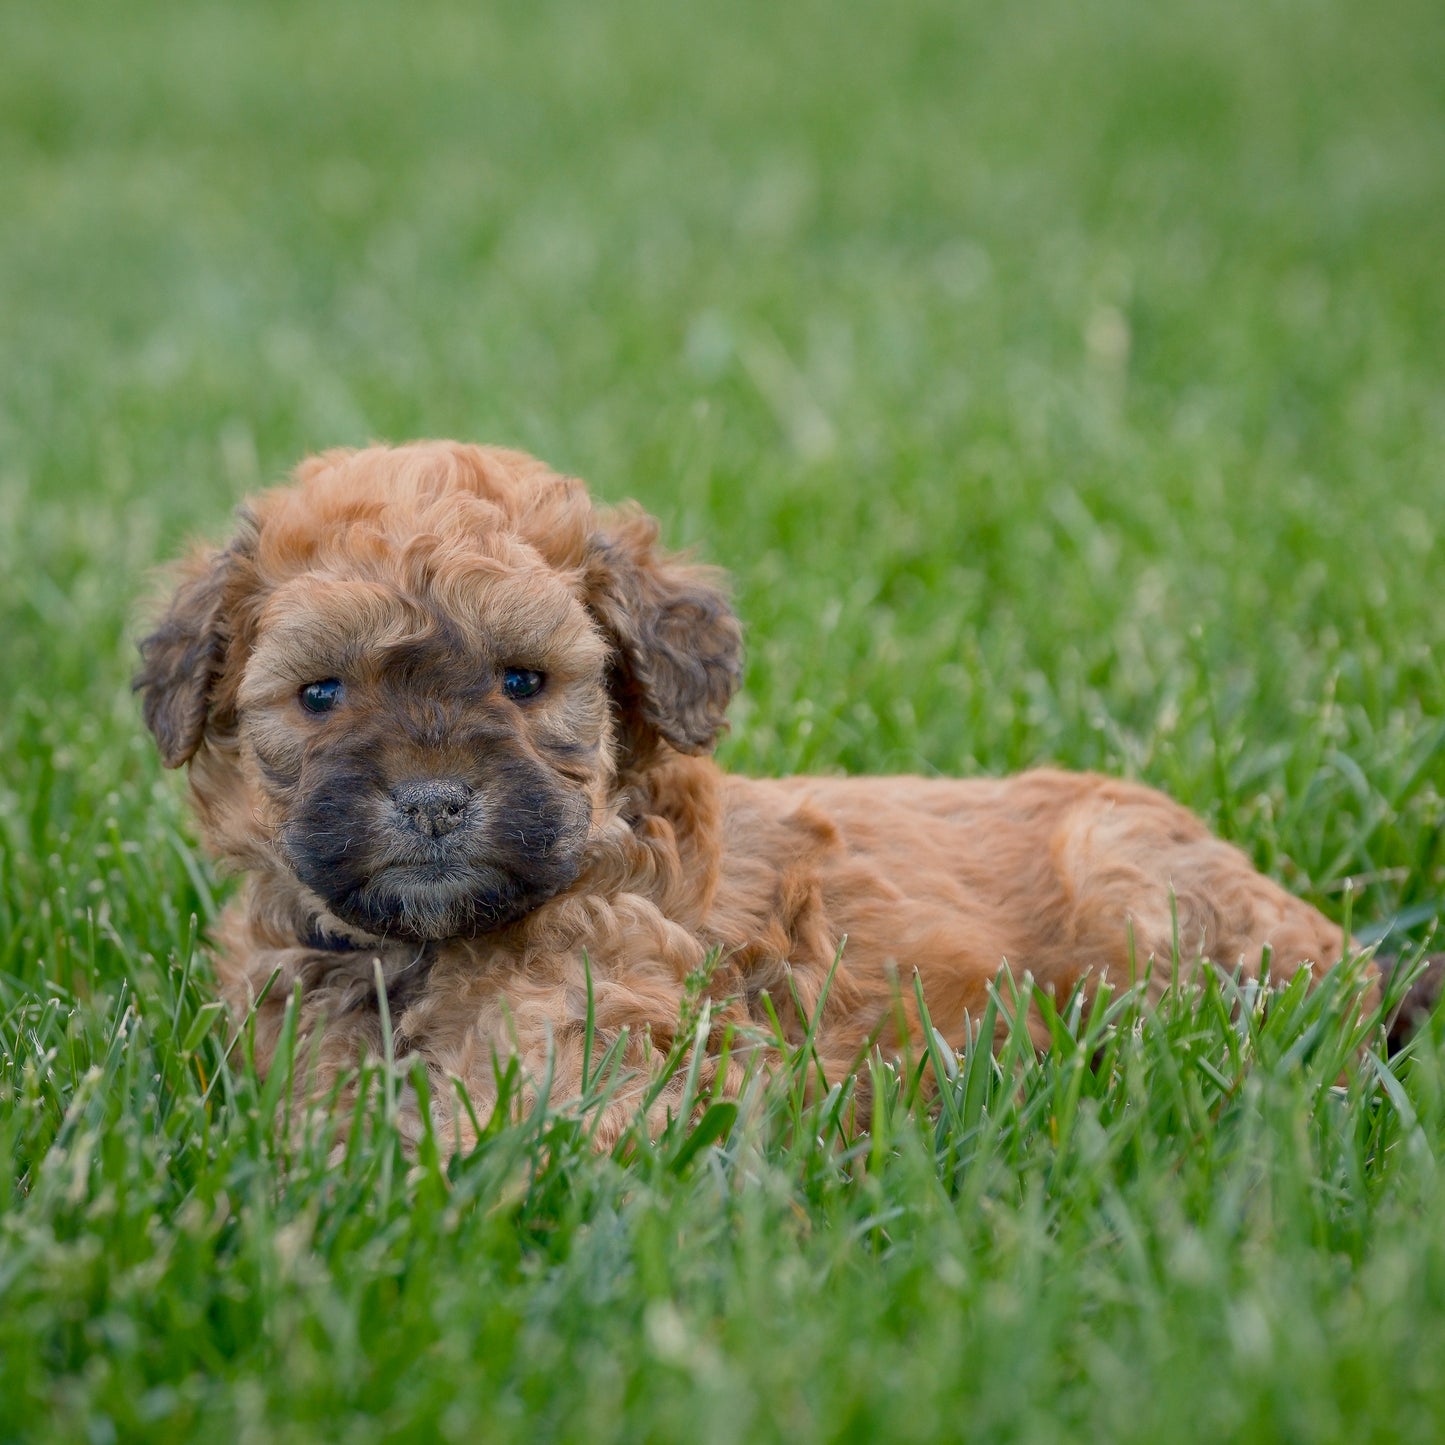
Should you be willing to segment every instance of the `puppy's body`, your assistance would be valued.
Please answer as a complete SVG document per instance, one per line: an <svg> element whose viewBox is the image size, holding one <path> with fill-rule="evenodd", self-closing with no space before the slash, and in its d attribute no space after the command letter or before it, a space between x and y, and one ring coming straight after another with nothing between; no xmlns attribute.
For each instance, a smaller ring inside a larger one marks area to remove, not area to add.
<svg viewBox="0 0 1445 1445"><path fill-rule="evenodd" d="M460 1080L480 1114L495 1096L496 1063L512 1055L560 1101L579 1095L590 982L599 1047L623 1033L638 1079L671 1042L690 991L705 986L717 1023L762 1024L768 997L787 1027L799 1029L842 951L817 1038L830 1072L848 1069L872 1037L892 1048L917 1027L910 978L918 970L934 1024L958 1045L1003 963L1063 995L1081 978L1125 980L1151 963L1161 984L1174 953L1256 973L1266 947L1278 973L1337 962L1347 942L1335 924L1264 877L1177 804L1140 785L1048 770L1005 780L745 778L724 774L706 757L739 674L738 629L711 573L664 556L645 517L596 511L580 485L519 454L435 444L323 456L300 469L297 485L259 498L228 550L196 556L166 620L145 646L146 714L169 764L190 761L193 792L209 846L250 876L221 927L219 971L227 1001L242 1015L275 977L257 1020L264 1065L296 983L302 987L301 1029L321 1092L363 1055L385 1053L375 973L384 978L396 1055L425 1059L447 1130L456 1124L450 1080ZM641 1083L615 1097L604 1136L628 1118Z"/></svg>

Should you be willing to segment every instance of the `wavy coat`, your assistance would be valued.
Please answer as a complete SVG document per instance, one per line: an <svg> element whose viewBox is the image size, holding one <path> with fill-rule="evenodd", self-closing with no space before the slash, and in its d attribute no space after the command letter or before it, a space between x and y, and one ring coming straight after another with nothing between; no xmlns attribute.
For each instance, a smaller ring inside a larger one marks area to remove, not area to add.
<svg viewBox="0 0 1445 1445"><path fill-rule="evenodd" d="M365 1056L423 1060L443 1136L469 1143L470 1117L454 1105L459 1082L482 1119L497 1096L497 1067L511 1057L560 1103L579 1095L590 981L599 1050L618 1038L634 1081L614 1098L598 1137L616 1137L698 990L712 999L715 1030L763 1024L770 1004L796 1036L842 950L816 1039L830 1073L851 1069L872 1040L897 1049L918 1031L910 975L919 974L934 1024L957 1046L1004 963L1061 996L1082 980L1167 979L1173 955L1255 975L1267 950L1276 976L1336 963L1348 942L1337 925L1269 879L1173 800L1135 783L1041 768L1010 779L750 778L726 774L708 757L741 674L741 635L718 573L662 551L654 522L636 509L596 507L583 485L520 453L445 442L327 453L302 463L292 481L249 502L228 545L197 550L184 564L168 610L142 646L144 714L167 766L188 765L191 794L209 851L247 877L217 931L223 996L239 1018L256 1006L259 1062L266 1067L294 988L310 1092L322 1097ZM387 992L393 1039L384 1040L376 971Z"/></svg>

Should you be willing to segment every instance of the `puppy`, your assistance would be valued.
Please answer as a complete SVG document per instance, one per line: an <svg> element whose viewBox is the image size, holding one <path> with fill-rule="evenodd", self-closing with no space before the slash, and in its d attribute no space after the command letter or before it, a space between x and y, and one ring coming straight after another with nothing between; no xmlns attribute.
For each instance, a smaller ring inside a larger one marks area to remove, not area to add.
<svg viewBox="0 0 1445 1445"><path fill-rule="evenodd" d="M747 778L724 774L709 757L741 673L741 634L717 573L662 551L655 523L636 509L600 510L582 485L515 451L432 443L322 454L243 509L229 545L192 555L159 627L141 644L144 715L167 767L185 765L206 846L246 880L218 927L220 986L238 1019L255 1008L258 1063L267 1067L294 990L309 1095L322 1097L364 1057L424 1061L441 1136L466 1146L474 1133L455 1084L483 1120L497 1097L498 1069L515 1057L530 1087L564 1102L582 1093L586 1020L593 1012L596 1055L615 1042L630 1074L598 1125L604 1144L622 1130L700 990L710 999L714 1030L766 1024L769 1004L796 1039L826 993L815 1041L831 1077L848 1071L874 1039L893 1049L920 1035L910 975L917 970L934 1026L959 1047L1004 963L1061 997L1082 980L1168 979L1174 955L1256 975L1267 949L1275 977L1338 962L1349 942L1337 925L1263 875L1158 791L1100 776L1039 769L1011 779ZM403 1122L416 1134L423 1104L409 1096Z"/></svg>

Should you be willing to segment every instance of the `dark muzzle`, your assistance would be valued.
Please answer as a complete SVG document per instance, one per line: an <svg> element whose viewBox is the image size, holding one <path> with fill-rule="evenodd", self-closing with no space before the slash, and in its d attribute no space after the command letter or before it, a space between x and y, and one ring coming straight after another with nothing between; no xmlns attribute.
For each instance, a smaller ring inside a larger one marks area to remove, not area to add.
<svg viewBox="0 0 1445 1445"><path fill-rule="evenodd" d="M436 838L451 833L462 824L467 805L473 795L471 787L457 779L424 779L403 782L392 789L392 800L411 828L425 837Z"/></svg>

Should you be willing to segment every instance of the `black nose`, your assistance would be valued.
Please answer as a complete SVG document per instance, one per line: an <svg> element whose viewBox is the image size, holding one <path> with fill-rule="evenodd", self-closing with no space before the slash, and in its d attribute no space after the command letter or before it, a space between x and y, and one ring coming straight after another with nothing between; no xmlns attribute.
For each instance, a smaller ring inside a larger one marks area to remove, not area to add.
<svg viewBox="0 0 1445 1445"><path fill-rule="evenodd" d="M400 783L392 789L392 799L410 826L425 836L440 837L453 831L462 823L465 808L474 791L465 783L456 779L423 779Z"/></svg>

